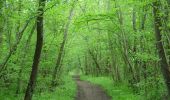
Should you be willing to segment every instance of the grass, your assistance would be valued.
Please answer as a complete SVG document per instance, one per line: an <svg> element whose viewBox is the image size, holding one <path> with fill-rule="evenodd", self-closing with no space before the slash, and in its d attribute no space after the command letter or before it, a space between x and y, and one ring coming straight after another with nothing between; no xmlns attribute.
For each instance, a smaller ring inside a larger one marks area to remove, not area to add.
<svg viewBox="0 0 170 100"><path fill-rule="evenodd" d="M54 92L46 91L42 92L41 94L37 93L36 92L33 96L33 99L31 100L73 100L75 99L77 87L75 82L74 82L70 76L66 76L65 78L64 76L63 82L64 80L63 84L57 87L56 88ZM23 100L24 96L24 93L20 94L17 96L15 96L15 91L13 90L16 90L15 87L6 89L1 90L0 88L0 100Z"/></svg>
<svg viewBox="0 0 170 100"><path fill-rule="evenodd" d="M71 77L65 77L64 82L64 84L57 87L55 92L45 92L40 95L35 95L33 99L34 100L74 100L76 95L76 89L77 91L76 84L72 79Z"/></svg>
<svg viewBox="0 0 170 100"><path fill-rule="evenodd" d="M94 84L100 85L106 92L108 95L112 97L112 100L141 100L141 97L138 95L133 94L133 93L130 88L129 88L125 85L114 85L112 79L107 77L97 77L85 76L81 76L81 79L84 80L88 81Z"/></svg>

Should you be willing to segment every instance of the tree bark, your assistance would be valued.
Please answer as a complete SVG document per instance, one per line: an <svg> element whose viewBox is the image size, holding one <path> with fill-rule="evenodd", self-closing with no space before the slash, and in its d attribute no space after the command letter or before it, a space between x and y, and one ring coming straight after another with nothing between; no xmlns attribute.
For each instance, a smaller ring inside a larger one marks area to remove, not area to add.
<svg viewBox="0 0 170 100"><path fill-rule="evenodd" d="M28 53L29 44L31 40L31 39L36 27L36 24L33 26L28 38L24 47L24 51L23 58L21 62L19 71L18 75L17 84L16 94L20 94L19 93L21 89L21 83L23 70L25 65L24 65L27 53Z"/></svg>
<svg viewBox="0 0 170 100"><path fill-rule="evenodd" d="M42 49L43 43L43 18L45 3L46 0L39 0L38 16L37 17L37 40L35 52L34 57L32 68L32 69L28 85L25 93L25 97L24 100L32 100L32 98L36 82L37 75L38 71L38 66L39 62Z"/></svg>
<svg viewBox="0 0 170 100"><path fill-rule="evenodd" d="M162 40L162 36L161 31L162 33L162 29L163 25L162 27L161 16L159 15L160 11L160 2L157 0L154 2L153 3L153 9L154 19L155 33L157 48L160 60L161 69L165 80L165 83L167 87L168 93L168 97L170 97L170 71L167 60L166 61L166 57L164 49Z"/></svg>
<svg viewBox="0 0 170 100"><path fill-rule="evenodd" d="M56 66L55 67L52 75L52 79L51 84L53 88L56 84L56 82L55 82L58 70L59 67L61 63L61 61L63 54L65 46L65 44L67 39L69 27L72 19L74 10L75 2L74 3L71 9L69 14L68 21L66 24L64 31L63 42L61 44L60 49L56 63Z"/></svg>

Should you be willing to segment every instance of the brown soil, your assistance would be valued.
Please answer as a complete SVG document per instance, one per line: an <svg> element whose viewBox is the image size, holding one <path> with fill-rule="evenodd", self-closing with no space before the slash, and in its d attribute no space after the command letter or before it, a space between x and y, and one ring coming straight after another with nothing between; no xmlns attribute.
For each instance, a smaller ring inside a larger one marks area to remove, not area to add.
<svg viewBox="0 0 170 100"><path fill-rule="evenodd" d="M111 99L104 91L101 87L97 86L85 81L81 81L78 76L74 76L74 78L76 81L78 87L78 91L77 95L76 100L111 100Z"/></svg>

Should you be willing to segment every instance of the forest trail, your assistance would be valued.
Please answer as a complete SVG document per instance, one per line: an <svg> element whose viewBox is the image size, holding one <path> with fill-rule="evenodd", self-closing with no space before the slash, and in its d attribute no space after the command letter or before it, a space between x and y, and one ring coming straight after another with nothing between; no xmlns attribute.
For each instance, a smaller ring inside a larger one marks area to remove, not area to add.
<svg viewBox="0 0 170 100"><path fill-rule="evenodd" d="M105 93L103 89L102 89L98 86L97 86L85 81L81 81L79 77L80 76L74 76L73 79L75 79L78 87L78 91L77 96L75 100L111 100L111 97L110 97Z"/></svg>

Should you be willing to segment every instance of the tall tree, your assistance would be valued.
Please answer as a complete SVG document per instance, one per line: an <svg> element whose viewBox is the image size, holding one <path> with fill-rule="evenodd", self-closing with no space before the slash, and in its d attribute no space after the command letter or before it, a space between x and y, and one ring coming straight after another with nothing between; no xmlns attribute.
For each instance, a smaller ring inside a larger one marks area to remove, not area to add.
<svg viewBox="0 0 170 100"><path fill-rule="evenodd" d="M29 45L33 34L35 30L36 26L36 23L32 28L27 40L25 45L24 48L23 52L24 52L22 61L21 62L19 71L18 75L17 84L16 94L20 94L19 93L21 89L21 84L22 76L25 64L24 64L26 60L26 56L29 50L28 48L31 46Z"/></svg>
<svg viewBox="0 0 170 100"><path fill-rule="evenodd" d="M37 13L38 11L37 22L37 40L35 52L34 57L32 68L32 70L29 81L25 94L25 96L24 100L32 100L32 96L34 91L34 86L35 88L36 81L38 70L38 66L39 62L42 49L43 43L43 17L45 5L45 1L47 0L39 0L39 7Z"/></svg>
<svg viewBox="0 0 170 100"><path fill-rule="evenodd" d="M55 82L58 70L59 67L61 63L62 58L64 51L65 44L67 39L69 28L71 21L73 17L74 8L75 6L75 2L78 0L75 0L73 3L72 7L69 13L68 20L68 21L65 26L63 37L63 40L61 44L58 56L54 71L53 70L51 85L54 86L56 85L56 82Z"/></svg>
<svg viewBox="0 0 170 100"><path fill-rule="evenodd" d="M163 45L162 36L161 31L162 33L162 27L163 27L162 25L160 13L160 2L161 1L157 0L153 2L153 9L154 19L155 31L155 35L157 44L157 48L160 60L161 69L165 80L165 82L167 86L168 93L168 97L170 97L170 69L168 65L168 62L167 62L165 53Z"/></svg>

